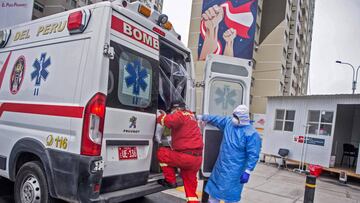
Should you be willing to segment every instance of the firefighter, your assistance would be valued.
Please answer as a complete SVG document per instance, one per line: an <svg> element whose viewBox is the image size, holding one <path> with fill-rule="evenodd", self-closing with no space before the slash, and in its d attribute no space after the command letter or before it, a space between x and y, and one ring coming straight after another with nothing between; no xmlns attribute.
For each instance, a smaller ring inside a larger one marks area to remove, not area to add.
<svg viewBox="0 0 360 203"><path fill-rule="evenodd" d="M185 108L185 103L181 101L174 101L171 106L171 114L162 113L158 117L156 122L171 129L171 147L160 147L157 153L159 163L165 178L158 181L158 183L168 188L177 188L175 171L178 167L180 170L180 175L183 180L186 195L188 203L198 203L199 201L196 194L197 184L197 174L201 166L203 144L202 137L195 114Z"/></svg>

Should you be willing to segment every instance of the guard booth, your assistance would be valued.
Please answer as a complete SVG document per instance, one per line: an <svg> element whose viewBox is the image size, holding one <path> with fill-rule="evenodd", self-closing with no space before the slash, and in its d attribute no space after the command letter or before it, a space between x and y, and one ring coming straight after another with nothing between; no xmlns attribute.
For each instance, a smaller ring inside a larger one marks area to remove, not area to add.
<svg viewBox="0 0 360 203"><path fill-rule="evenodd" d="M359 150L360 146L360 95L340 94L342 95L321 95L268 97L265 131L263 142L263 148L262 152L267 155L272 155L276 156L280 148L290 149L288 159L296 161L303 161L308 164L314 164L323 166L325 170L338 173L341 171L347 172L348 176L360 177Z"/></svg>

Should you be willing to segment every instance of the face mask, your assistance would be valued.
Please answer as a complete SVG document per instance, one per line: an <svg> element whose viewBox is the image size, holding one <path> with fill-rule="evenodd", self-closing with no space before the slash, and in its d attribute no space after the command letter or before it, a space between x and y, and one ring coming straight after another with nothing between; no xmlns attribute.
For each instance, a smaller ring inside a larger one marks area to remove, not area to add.
<svg viewBox="0 0 360 203"><path fill-rule="evenodd" d="M240 118L235 114L233 114L233 116L232 121L233 125L238 126L242 126L249 125L250 123L249 117L247 116L241 116Z"/></svg>
<svg viewBox="0 0 360 203"><path fill-rule="evenodd" d="M239 121L237 118L233 117L232 120L233 125L238 126L240 122Z"/></svg>

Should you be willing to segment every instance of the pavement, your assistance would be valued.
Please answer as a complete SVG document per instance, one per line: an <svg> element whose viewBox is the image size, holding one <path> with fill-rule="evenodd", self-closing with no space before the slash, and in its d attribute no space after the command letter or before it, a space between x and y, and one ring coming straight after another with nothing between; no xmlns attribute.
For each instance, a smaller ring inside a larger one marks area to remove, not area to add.
<svg viewBox="0 0 360 203"><path fill-rule="evenodd" d="M306 175L300 174L287 170L278 168L268 164L259 163L254 171L251 175L249 183L245 185L242 195L241 203L302 203L305 189L305 183ZM341 185L335 177L324 176L317 179L317 183L314 203L360 203L360 184L355 182ZM183 192L183 188L176 188L178 189L168 190L163 193L165 193L185 200L185 196ZM200 180L198 188L198 195L201 197L202 180L201 182Z"/></svg>
<svg viewBox="0 0 360 203"><path fill-rule="evenodd" d="M245 185L244 192L243 190L241 203L302 203L305 189L305 175L292 172L288 170L278 168L268 164L259 163L254 171L251 175L249 183ZM336 178L328 176L323 176L317 179L317 183L315 195L315 203L360 203L360 184L359 180L346 184L340 184ZM185 203L185 196L183 187L178 188L154 194L141 198L125 202L126 203ZM11 187L8 183L0 180L0 203L13 203L11 191ZM202 194L201 190L202 188L203 182L199 180L198 193L200 198Z"/></svg>

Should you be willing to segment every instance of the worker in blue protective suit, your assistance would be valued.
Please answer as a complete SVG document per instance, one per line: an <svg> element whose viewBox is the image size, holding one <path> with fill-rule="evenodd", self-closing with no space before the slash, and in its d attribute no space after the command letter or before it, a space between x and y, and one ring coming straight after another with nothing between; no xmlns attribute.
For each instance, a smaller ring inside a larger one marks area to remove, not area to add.
<svg viewBox="0 0 360 203"><path fill-rule="evenodd" d="M210 196L209 203L217 203L221 200L228 202L240 202L243 185L248 182L251 173L254 169L258 161L261 148L261 139L258 133L250 123L249 112L248 108L244 105L239 105L233 112L233 116L220 116L208 115L198 116L198 119L217 127L223 132L223 139L220 148L219 154L211 175L206 186L205 190Z"/></svg>

